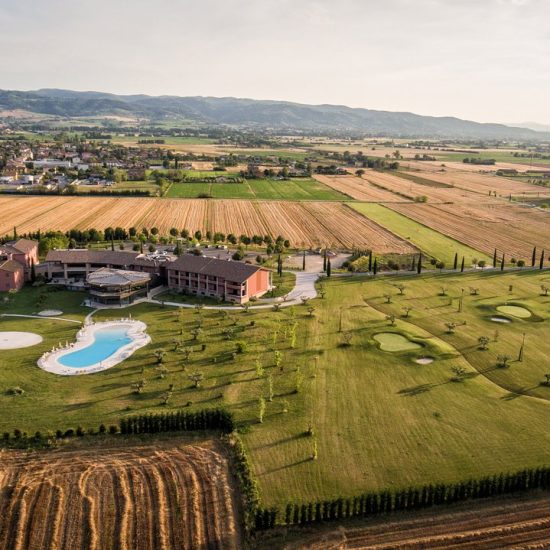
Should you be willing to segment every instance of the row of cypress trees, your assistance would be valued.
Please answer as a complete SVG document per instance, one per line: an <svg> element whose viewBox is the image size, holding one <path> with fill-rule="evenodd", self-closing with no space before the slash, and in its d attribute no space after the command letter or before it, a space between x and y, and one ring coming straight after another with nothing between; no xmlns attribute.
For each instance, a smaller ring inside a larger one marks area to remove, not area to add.
<svg viewBox="0 0 550 550"><path fill-rule="evenodd" d="M272 528L278 523L289 525L299 525L357 517L364 517L406 510L416 510L437 505L457 503L461 501L491 497L522 491L538 489L550 489L550 467L542 467L534 469L526 469L513 473L496 475L479 479L473 479L452 484L434 484L392 492L388 490L370 493L351 498L339 498L328 501L320 501L301 504L288 503L282 516L280 509L257 509L255 528L259 530Z"/></svg>
<svg viewBox="0 0 550 550"><path fill-rule="evenodd" d="M135 434L156 433L178 431L209 430L220 430L225 433L231 433L234 429L234 422L232 414L222 409L207 409L194 412L189 412L179 411L167 413L137 415L124 418L120 420L120 432L123 434Z"/></svg>

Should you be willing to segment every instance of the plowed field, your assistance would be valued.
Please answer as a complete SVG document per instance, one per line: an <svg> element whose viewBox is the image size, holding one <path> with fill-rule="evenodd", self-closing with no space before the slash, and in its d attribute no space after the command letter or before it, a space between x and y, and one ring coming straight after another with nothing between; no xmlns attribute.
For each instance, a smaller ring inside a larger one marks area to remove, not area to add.
<svg viewBox="0 0 550 550"><path fill-rule="evenodd" d="M5 451L1 452L0 475L0 550L74 549L81 548L101 550L115 549L241 549L241 540L235 492L228 469L228 461L219 442L209 441L188 445L179 445L165 441L159 444L97 449L59 450L33 454Z"/></svg>
<svg viewBox="0 0 550 550"><path fill-rule="evenodd" d="M451 511L447 509L424 512L416 516L407 515L387 521L376 520L365 527L339 528L299 544L287 545L286 549L322 550L335 549L388 549L405 548L409 550L459 548L464 550L518 548L547 548L550 544L550 495L533 499L510 499L470 504Z"/></svg>

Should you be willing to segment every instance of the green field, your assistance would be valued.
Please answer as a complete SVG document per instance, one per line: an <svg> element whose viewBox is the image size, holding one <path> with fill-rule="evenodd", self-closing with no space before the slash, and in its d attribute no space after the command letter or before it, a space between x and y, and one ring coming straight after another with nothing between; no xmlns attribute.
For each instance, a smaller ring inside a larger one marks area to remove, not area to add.
<svg viewBox="0 0 550 550"><path fill-rule="evenodd" d="M296 178L288 180L281 180L259 179L247 180L242 183L173 183L165 196L175 198L195 198L202 194L207 194L214 198L245 199L318 200L347 200L346 196L311 178ZM196 177L195 173L189 173ZM206 172L205 174L215 174Z"/></svg>
<svg viewBox="0 0 550 550"><path fill-rule="evenodd" d="M481 273L374 279L341 277L326 282L326 297L312 301L313 313L302 305L276 312L265 310L225 314L214 310L179 310L150 305L133 306L132 316L147 322L153 343L122 363L102 373L74 378L44 373L35 364L39 355L60 341L73 340L78 326L58 321L0 317L0 330L33 330L45 336L44 344L22 350L1 352L2 381L0 430L51 430L111 423L129 413L223 406L234 412L252 459L264 505L359 494L371 490L462 479L546 464L550 445L547 434L550 388L543 383L550 347L546 337L550 315L550 297L540 296L540 284L550 284L550 274L528 271L505 274ZM72 318L83 318L80 293L48 292L41 308L59 307ZM31 313L37 311L38 289L26 289L1 308L3 312ZM375 334L398 333L423 348L400 352L380 351ZM527 308L533 315L503 325L490 320L506 302ZM152 351L165 348L166 378L161 378ZM175 340L195 349L186 364L174 345ZM202 387L195 390L186 375L199 370L205 377ZM159 402L169 383L175 385L172 400L164 408ZM263 424L258 422L258 397L268 401ZM141 379L147 380L142 394L135 394L130 386ZM232 357L237 341L247 341L247 351ZM507 368L496 367L498 354L510 355ZM517 362L523 332L527 335L523 362ZM202 333L196 342L189 333L202 319ZM120 311L98 312L97 320L120 316ZM418 365L413 361L425 355L435 359L431 365ZM479 337L489 337L488 351L479 350ZM452 380L456 366L465 370L460 382ZM458 323L454 334L447 334L445 323ZM273 379L273 401L269 402L268 375ZM318 446L318 460L310 460L314 440ZM457 310L462 288L466 290L461 314ZM24 395L9 395L12 387L24 388ZM255 360L259 359L265 371L258 377ZM281 352L281 366L275 366L275 351ZM395 287L395 283L404 283L404 296ZM393 327L385 316L394 314L396 319ZM311 423L314 437L303 434ZM348 332L351 336L350 346L343 345ZM403 317L404 307L412 308L407 318ZM469 287L477 289L478 295L470 295ZM392 294L391 304L384 296Z"/></svg>
<svg viewBox="0 0 550 550"><path fill-rule="evenodd" d="M207 195L216 198L255 198L247 184L233 183L172 183L165 196L169 198L197 198L202 195Z"/></svg>
<svg viewBox="0 0 550 550"><path fill-rule="evenodd" d="M386 207L375 203L349 203L352 208L386 228L393 233L404 239L408 240L419 249L428 255L444 262L448 268L453 266L455 252L459 257L459 263L462 256L465 257L466 265L470 265L472 259L484 260L489 263L491 259L483 253L472 248L409 218Z"/></svg>

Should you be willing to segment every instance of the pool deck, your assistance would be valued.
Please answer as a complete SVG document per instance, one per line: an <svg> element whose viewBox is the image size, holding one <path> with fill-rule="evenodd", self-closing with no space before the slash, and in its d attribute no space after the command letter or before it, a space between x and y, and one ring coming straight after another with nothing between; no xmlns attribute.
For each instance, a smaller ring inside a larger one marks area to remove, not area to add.
<svg viewBox="0 0 550 550"><path fill-rule="evenodd" d="M44 354L37 362L40 368L48 372L60 375L78 375L94 373L109 369L125 360L137 350L151 342L151 338L146 332L147 325L141 321L130 319L121 319L112 321L96 322L88 322L77 334L77 341ZM62 357L70 353L84 349L92 345L95 340L95 333L99 330L107 328L120 328L129 326L127 334L133 341L121 347L108 358L98 363L82 368L67 367L59 362Z"/></svg>

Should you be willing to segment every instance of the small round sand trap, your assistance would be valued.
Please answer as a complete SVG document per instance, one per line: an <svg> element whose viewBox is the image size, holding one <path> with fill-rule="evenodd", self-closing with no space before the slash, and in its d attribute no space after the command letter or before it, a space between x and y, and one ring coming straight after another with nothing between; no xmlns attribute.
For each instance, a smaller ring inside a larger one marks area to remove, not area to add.
<svg viewBox="0 0 550 550"><path fill-rule="evenodd" d="M4 350L17 349L29 347L36 345L42 342L43 338L38 334L27 332L0 332L0 350Z"/></svg>
<svg viewBox="0 0 550 550"><path fill-rule="evenodd" d="M434 359L433 357L422 357L415 359L415 363L422 365L427 365L433 363Z"/></svg>
<svg viewBox="0 0 550 550"><path fill-rule="evenodd" d="M44 317L53 317L62 315L63 313L64 312L60 310L51 309L47 310L39 311L38 315Z"/></svg>

